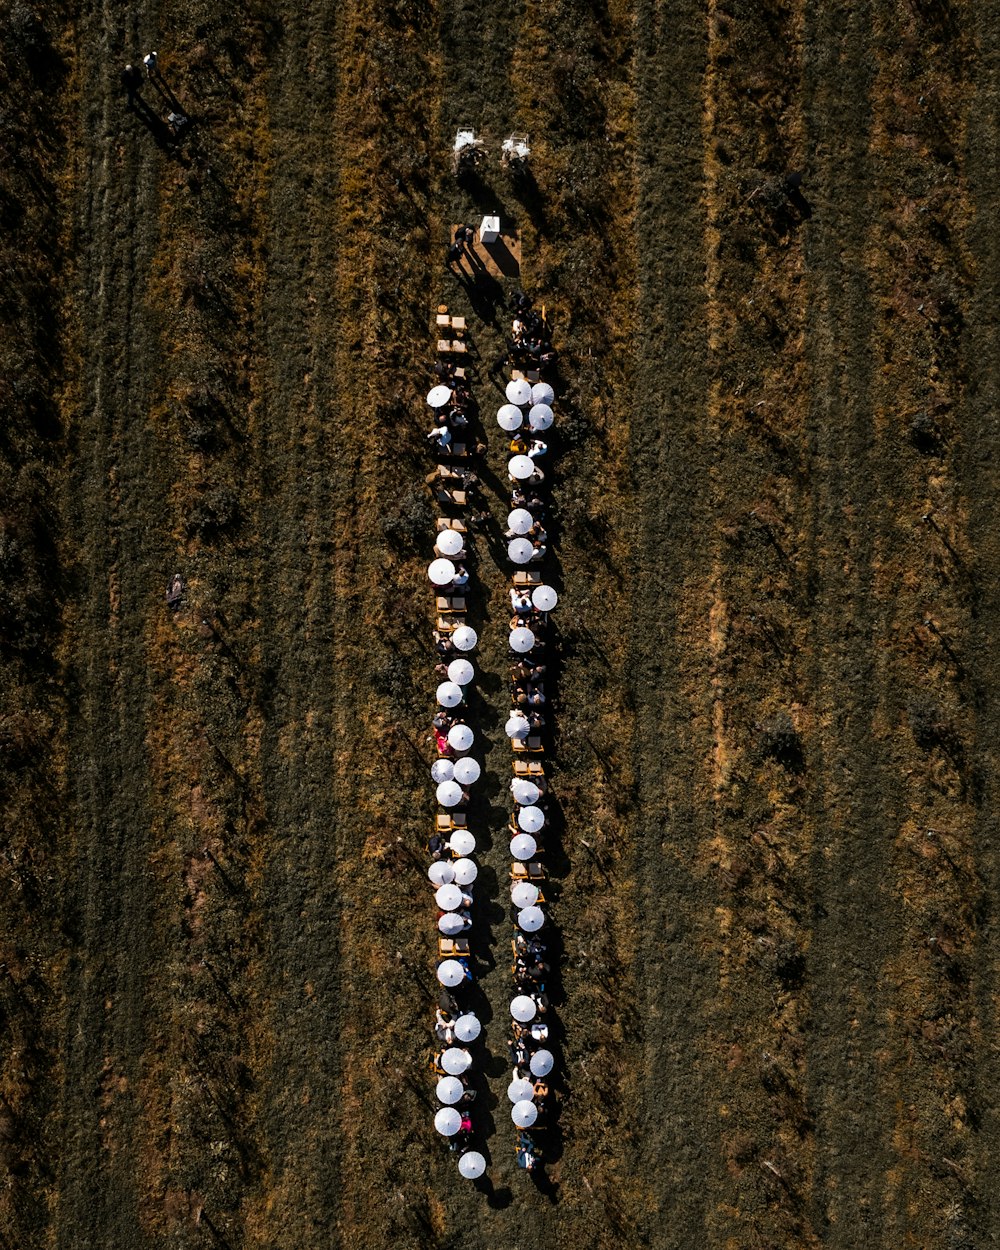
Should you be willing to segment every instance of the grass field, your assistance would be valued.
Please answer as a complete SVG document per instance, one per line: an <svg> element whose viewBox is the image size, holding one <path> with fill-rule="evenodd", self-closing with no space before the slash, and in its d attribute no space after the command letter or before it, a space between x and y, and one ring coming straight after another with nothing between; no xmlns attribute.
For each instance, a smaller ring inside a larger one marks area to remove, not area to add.
<svg viewBox="0 0 1000 1250"><path fill-rule="evenodd" d="M787 0L473 6L456 0L268 6L258 0L64 4L2 5L3 204L0 776L4 803L0 1245L18 1250L371 1247L948 1248L988 1246L996 1238L1000 1124L992 1102L1000 972L994 806L1000 719L998 190L1000 6L993 0L870 0L848 8ZM507 1107L507 1009L504 456L489 365L503 344L505 290L461 285L443 267L447 227L493 208L522 232L524 287L551 310L561 351L552 538L561 642L552 783L560 809L550 912L560 934L558 1114L545 1176L518 1173ZM425 404L437 303L468 315L485 437L485 520L475 535L482 778L476 789L481 1010L489 1057L475 1109L488 1132L489 1184L465 1185L431 1124L432 913L425 875L432 672ZM456 182L448 154L458 124L532 135L533 181L513 184L493 160L480 180ZM177 147L119 88L119 70L150 48L195 124ZM179 612L163 601L174 572L186 581Z"/></svg>

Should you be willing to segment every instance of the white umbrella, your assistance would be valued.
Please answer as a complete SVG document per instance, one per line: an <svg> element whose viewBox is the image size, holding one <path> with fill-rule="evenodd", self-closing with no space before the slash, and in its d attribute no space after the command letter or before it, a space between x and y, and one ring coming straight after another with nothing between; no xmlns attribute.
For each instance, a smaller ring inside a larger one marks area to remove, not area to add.
<svg viewBox="0 0 1000 1250"><path fill-rule="evenodd" d="M543 926L544 922L544 914L540 908L536 906L531 906L521 910L518 914L517 921L519 928L526 932L535 932Z"/></svg>
<svg viewBox="0 0 1000 1250"><path fill-rule="evenodd" d="M455 882L460 886L467 886L474 882L478 874L478 870L476 865L473 860L466 858L462 858L454 862L455 876Z"/></svg>
<svg viewBox="0 0 1000 1250"><path fill-rule="evenodd" d="M453 1107L445 1106L436 1113L434 1122L436 1130L441 1134L448 1137L455 1135L461 1127L461 1114Z"/></svg>
<svg viewBox="0 0 1000 1250"><path fill-rule="evenodd" d="M509 644L512 650L519 653L525 653L531 650L535 642L535 635L531 630L524 626L520 626L511 631L509 638Z"/></svg>
<svg viewBox="0 0 1000 1250"><path fill-rule="evenodd" d="M465 757L455 762L455 779L464 786L471 784L478 780L481 774L481 769L478 761L470 757Z"/></svg>
<svg viewBox="0 0 1000 1250"><path fill-rule="evenodd" d="M477 1179L485 1173L486 1163L485 1158L481 1153L474 1151L467 1151L461 1155L458 1166L461 1175L467 1179Z"/></svg>
<svg viewBox="0 0 1000 1250"><path fill-rule="evenodd" d="M523 565L530 561L534 553L534 547L528 539L523 537L516 537L508 542L508 557L514 564Z"/></svg>
<svg viewBox="0 0 1000 1250"><path fill-rule="evenodd" d="M505 725L505 731L508 737L514 739L520 739L528 736L530 732L530 725L527 719L519 715L511 715Z"/></svg>
<svg viewBox="0 0 1000 1250"><path fill-rule="evenodd" d="M523 778L513 778L511 784L511 791L516 802L520 804L533 804L540 796L540 789L535 783Z"/></svg>
<svg viewBox="0 0 1000 1250"><path fill-rule="evenodd" d="M535 468L534 463L528 456L519 454L512 457L508 464L508 471L511 477L517 480L523 480L529 478L533 473Z"/></svg>
<svg viewBox="0 0 1000 1250"><path fill-rule="evenodd" d="M438 919L438 928L440 932L446 936L453 937L464 931L467 926L465 921L457 912L446 912Z"/></svg>
<svg viewBox="0 0 1000 1250"><path fill-rule="evenodd" d="M472 1059L468 1051L461 1048L453 1047L444 1051L441 1058L441 1066L449 1075L462 1075L471 1065Z"/></svg>
<svg viewBox="0 0 1000 1250"><path fill-rule="evenodd" d="M523 418L520 408L512 404L508 404L501 407L497 413L497 422L502 429L508 432L513 432L521 426Z"/></svg>
<svg viewBox="0 0 1000 1250"><path fill-rule="evenodd" d="M533 1085L530 1081L525 1078L515 1078L509 1083L507 1091L508 1097L512 1104L525 1100L530 1100L534 1092Z"/></svg>
<svg viewBox="0 0 1000 1250"><path fill-rule="evenodd" d="M448 883L439 887L435 894L435 901L440 908L445 911L453 911L462 906L462 890L454 884Z"/></svg>
<svg viewBox="0 0 1000 1250"><path fill-rule="evenodd" d="M464 1094L464 1087L459 1079L453 1076L444 1076L437 1082L436 1095L440 1102L449 1105L457 1103Z"/></svg>
<svg viewBox="0 0 1000 1250"><path fill-rule="evenodd" d="M454 766L452 761L444 758L439 758L432 763L431 772L431 777L437 783L453 780L454 775Z"/></svg>
<svg viewBox="0 0 1000 1250"><path fill-rule="evenodd" d="M472 1013L468 1013L459 1017L455 1022L454 1030L455 1036L464 1042L470 1042L479 1037L481 1030L481 1024L476 1015Z"/></svg>
<svg viewBox="0 0 1000 1250"><path fill-rule="evenodd" d="M526 995L519 995L511 1000L510 1007L511 1016L520 1023L527 1023L534 1019L536 1012L536 1005L533 999Z"/></svg>
<svg viewBox="0 0 1000 1250"><path fill-rule="evenodd" d="M554 1057L550 1051L545 1049L540 1049L531 1056L529 1065L531 1073L537 1077L542 1077L548 1074L552 1069L554 1065Z"/></svg>
<svg viewBox="0 0 1000 1250"><path fill-rule="evenodd" d="M478 637L476 631L469 626L460 626L452 632L451 639L454 646L460 651L464 652L471 651L477 645Z"/></svg>
<svg viewBox="0 0 1000 1250"><path fill-rule="evenodd" d="M536 903L539 893L538 887L528 882L518 882L511 889L511 899L512 905L520 909L532 906Z"/></svg>
<svg viewBox="0 0 1000 1250"><path fill-rule="evenodd" d="M453 831L449 840L452 851L457 853L461 856L468 856L475 850L476 844L475 838L466 828Z"/></svg>
<svg viewBox="0 0 1000 1250"><path fill-rule="evenodd" d="M511 1117L515 1125L522 1129L530 1127L537 1119L538 1110L534 1102L526 1099L513 1104Z"/></svg>
<svg viewBox="0 0 1000 1250"><path fill-rule="evenodd" d="M467 724L461 723L452 726L448 731L447 738L449 744L454 750L465 751L471 747L475 739L474 731Z"/></svg>
<svg viewBox="0 0 1000 1250"><path fill-rule="evenodd" d="M462 983L465 978L465 970L457 960L449 959L442 962L437 969L437 979L444 987L453 988Z"/></svg>
<svg viewBox="0 0 1000 1250"><path fill-rule="evenodd" d="M437 787L436 792L437 801L444 807L453 807L462 801L462 788L458 783L452 780L440 783Z"/></svg>
<svg viewBox="0 0 1000 1250"><path fill-rule="evenodd" d="M531 393L531 400L533 404L544 404L551 405L554 399L554 391L550 384L543 382L538 382L532 386Z"/></svg>
<svg viewBox="0 0 1000 1250"><path fill-rule="evenodd" d="M464 540L460 533L451 529L447 529L438 534L434 548L443 556L457 556L464 546Z"/></svg>
<svg viewBox="0 0 1000 1250"><path fill-rule="evenodd" d="M428 577L435 586L445 586L453 580L456 574L456 568L451 560L443 558L437 558L428 567Z"/></svg>
<svg viewBox="0 0 1000 1250"><path fill-rule="evenodd" d="M540 403L535 405L528 411L529 423L532 431L544 431L552 426L554 418L553 410L546 404Z"/></svg>
<svg viewBox="0 0 1000 1250"><path fill-rule="evenodd" d="M449 680L463 686L470 683L474 679L475 671L473 665L466 659L456 659L449 664L447 670Z"/></svg>
<svg viewBox="0 0 1000 1250"><path fill-rule="evenodd" d="M437 688L436 694L437 702L443 706L450 708L456 706L462 701L463 695L462 688L456 683L447 681L440 684Z"/></svg>
<svg viewBox="0 0 1000 1250"><path fill-rule="evenodd" d="M534 606L541 611L547 612L552 610L556 605L558 601L558 596L556 591L550 586L546 585L542 585L535 588L532 592L532 602Z"/></svg>
<svg viewBox="0 0 1000 1250"><path fill-rule="evenodd" d="M506 397L510 404L520 406L530 403L532 396L531 386L523 379L513 379L507 385L505 391Z"/></svg>
<svg viewBox="0 0 1000 1250"><path fill-rule="evenodd" d="M528 833L534 833L541 829L545 822L544 814L540 808L532 805L523 806L518 812L517 817L518 827Z"/></svg>
<svg viewBox="0 0 1000 1250"><path fill-rule="evenodd" d="M522 833L514 836L510 843L510 850L513 857L521 861L530 860L537 850L536 840L530 834Z"/></svg>
<svg viewBox="0 0 1000 1250"><path fill-rule="evenodd" d="M442 859L431 864L428 870L428 879L437 887L453 883L455 874L452 862Z"/></svg>
<svg viewBox="0 0 1000 1250"><path fill-rule="evenodd" d="M534 523L534 519L528 510L521 508L516 508L509 513L507 520L507 525L509 530L518 535L524 535L531 529Z"/></svg>
<svg viewBox="0 0 1000 1250"><path fill-rule="evenodd" d="M427 396L427 403L433 408L439 408L445 406L451 398L452 394L451 388L445 385L437 385L431 389Z"/></svg>

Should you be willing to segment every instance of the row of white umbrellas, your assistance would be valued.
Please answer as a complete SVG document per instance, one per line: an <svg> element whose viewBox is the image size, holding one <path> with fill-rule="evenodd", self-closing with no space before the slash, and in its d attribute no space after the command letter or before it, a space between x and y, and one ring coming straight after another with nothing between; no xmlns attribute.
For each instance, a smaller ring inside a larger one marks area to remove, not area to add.
<svg viewBox="0 0 1000 1250"><path fill-rule="evenodd" d="M550 384L543 382L539 382L532 385L523 379L512 379L505 388L505 395L509 404L522 407L532 404L551 404L554 398L554 392Z"/></svg>
<svg viewBox="0 0 1000 1250"><path fill-rule="evenodd" d="M529 410L527 414L528 428L534 432L541 432L551 427L554 419L554 413L548 403L535 403ZM521 408L514 404L509 403L500 407L497 412L497 421L500 428L507 432L514 432L521 428L524 422L524 414Z"/></svg>

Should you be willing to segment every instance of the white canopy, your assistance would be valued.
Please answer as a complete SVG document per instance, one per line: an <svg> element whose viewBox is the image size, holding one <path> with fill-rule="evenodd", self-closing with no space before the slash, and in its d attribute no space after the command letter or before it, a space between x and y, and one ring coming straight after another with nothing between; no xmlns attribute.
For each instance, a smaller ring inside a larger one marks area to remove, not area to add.
<svg viewBox="0 0 1000 1250"><path fill-rule="evenodd" d="M475 734L469 725L462 723L452 725L448 732L447 737L449 745L457 751L467 751L472 745L475 739Z"/></svg>
<svg viewBox="0 0 1000 1250"><path fill-rule="evenodd" d="M447 405L452 396L452 392L451 388L445 385L437 385L430 390L427 396L427 403L433 408L439 408Z"/></svg>
<svg viewBox="0 0 1000 1250"><path fill-rule="evenodd" d="M534 1019L536 1012L536 1005L533 999L526 995L517 995L510 1003L511 1016L520 1023L527 1023Z"/></svg>
<svg viewBox="0 0 1000 1250"><path fill-rule="evenodd" d="M454 862L455 878L455 882L460 886L466 886L474 882L478 874L478 870L474 861L468 858L461 858Z"/></svg>
<svg viewBox="0 0 1000 1250"><path fill-rule="evenodd" d="M477 645L478 637L476 632L471 626L460 626L451 633L451 639L454 646L460 651L464 652L471 651Z"/></svg>
<svg viewBox="0 0 1000 1250"><path fill-rule="evenodd" d="M534 837L526 833L514 835L510 843L510 851L513 857L521 861L530 860L537 850L537 843Z"/></svg>
<svg viewBox="0 0 1000 1250"><path fill-rule="evenodd" d="M559 597L553 587L546 585L541 585L534 589L531 596L533 605L541 611L549 612L556 606Z"/></svg>
<svg viewBox="0 0 1000 1250"><path fill-rule="evenodd" d="M519 928L526 932L535 932L544 925L544 914L538 906L533 905L522 910L518 914L517 921Z"/></svg>
<svg viewBox="0 0 1000 1250"><path fill-rule="evenodd" d="M509 644L512 650L519 653L525 653L531 650L535 642L535 635L531 630L524 626L520 626L512 630L509 637Z"/></svg>
<svg viewBox="0 0 1000 1250"><path fill-rule="evenodd" d="M534 1091L532 1082L524 1078L515 1078L508 1084L507 1094L510 1101L513 1104L523 1100L531 1100Z"/></svg>
<svg viewBox="0 0 1000 1250"><path fill-rule="evenodd" d="M481 1153L474 1151L467 1151L460 1156L458 1165L460 1173L465 1179L476 1179L484 1174L486 1166L486 1160Z"/></svg>
<svg viewBox="0 0 1000 1250"><path fill-rule="evenodd" d="M512 404L506 404L497 411L497 421L499 426L507 432L514 432L522 425L523 415L521 409Z"/></svg>
<svg viewBox="0 0 1000 1250"><path fill-rule="evenodd" d="M432 863L428 869L428 878L436 888L454 882L454 868L452 862L447 860L440 860Z"/></svg>
<svg viewBox="0 0 1000 1250"><path fill-rule="evenodd" d="M531 400L533 404L542 404L551 405L554 399L554 391L550 384L546 382L538 382L533 385L531 389Z"/></svg>
<svg viewBox="0 0 1000 1250"><path fill-rule="evenodd" d="M446 912L440 916L438 923L438 928L441 933L446 936L453 937L464 931L467 926L465 920L456 912Z"/></svg>
<svg viewBox="0 0 1000 1250"><path fill-rule="evenodd" d="M478 780L481 774L480 763L471 757L464 757L455 763L455 780L464 786L471 784Z"/></svg>
<svg viewBox="0 0 1000 1250"><path fill-rule="evenodd" d="M456 530L448 529L440 532L436 538L435 549L444 557L456 556L463 550L464 540L461 534Z"/></svg>
<svg viewBox="0 0 1000 1250"><path fill-rule="evenodd" d="M470 1042L479 1037L481 1030L481 1024L477 1016L473 1013L465 1013L457 1019L454 1028L455 1034L462 1042Z"/></svg>
<svg viewBox="0 0 1000 1250"><path fill-rule="evenodd" d="M528 736L530 732L530 724L526 718L518 714L512 714L507 721L505 725L505 731L508 737L520 739Z"/></svg>
<svg viewBox="0 0 1000 1250"><path fill-rule="evenodd" d="M554 1055L548 1050L544 1049L540 1049L531 1056L529 1064L530 1070L535 1077L542 1077L548 1074L552 1069L554 1065Z"/></svg>
<svg viewBox="0 0 1000 1250"><path fill-rule="evenodd" d="M509 404L521 406L528 404L532 398L531 386L523 379L512 379L505 388L505 394Z"/></svg>
<svg viewBox="0 0 1000 1250"><path fill-rule="evenodd" d="M465 972L463 967L457 960L449 959L442 962L437 969L437 978L442 985L449 988L453 988L462 983L465 978Z"/></svg>
<svg viewBox="0 0 1000 1250"><path fill-rule="evenodd" d="M535 469L534 462L526 455L519 454L512 457L508 464L508 471L511 477L517 480L523 480L529 478L533 474Z"/></svg>
<svg viewBox="0 0 1000 1250"><path fill-rule="evenodd" d="M525 537L516 537L508 542L508 558L517 565L527 564L531 559L534 553L534 548L531 542Z"/></svg>
<svg viewBox="0 0 1000 1250"><path fill-rule="evenodd" d="M454 775L454 766L452 761L444 758L440 758L435 760L431 767L431 777L437 783L453 780Z"/></svg>
<svg viewBox="0 0 1000 1250"><path fill-rule="evenodd" d="M441 1134L449 1137L455 1135L461 1127L461 1114L453 1107L447 1106L442 1108L436 1113L434 1122L436 1130Z"/></svg>
<svg viewBox="0 0 1000 1250"><path fill-rule="evenodd" d="M511 889L511 903L520 910L534 905L538 898L539 892L538 887L529 882L521 881L513 885Z"/></svg>
<svg viewBox="0 0 1000 1250"><path fill-rule="evenodd" d="M515 1103L512 1108L511 1117L515 1125L519 1128L526 1128L534 1124L537 1118L538 1110L534 1102L526 1099Z"/></svg>
<svg viewBox="0 0 1000 1250"><path fill-rule="evenodd" d="M552 426L554 418L553 410L546 404L539 403L534 405L529 411L528 418L531 431L544 431Z"/></svg>
<svg viewBox="0 0 1000 1250"><path fill-rule="evenodd" d="M436 694L437 702L443 706L448 708L456 706L462 701L463 695L461 686L453 682L447 681L440 684L437 688Z"/></svg>
<svg viewBox="0 0 1000 1250"><path fill-rule="evenodd" d="M456 574L456 567L451 560L444 558L436 558L428 567L428 577L435 586L444 586L452 582Z"/></svg>
<svg viewBox="0 0 1000 1250"><path fill-rule="evenodd" d="M444 1051L441 1057L441 1067L450 1075L462 1075L471 1065L472 1060L469 1052L462 1048L453 1047Z"/></svg>
<svg viewBox="0 0 1000 1250"><path fill-rule="evenodd" d="M533 804L540 796L539 787L533 782L524 778L514 777L511 783L511 792L516 802L520 804Z"/></svg>
<svg viewBox="0 0 1000 1250"><path fill-rule="evenodd" d="M447 1105L452 1105L458 1102L464 1094L464 1087L457 1077L448 1075L441 1078L437 1083L435 1092L439 1101Z"/></svg>
<svg viewBox="0 0 1000 1250"><path fill-rule="evenodd" d="M457 853L461 856L468 856L475 850L476 844L476 838L466 829L457 829L452 832L449 840L452 851Z"/></svg>
<svg viewBox="0 0 1000 1250"><path fill-rule="evenodd" d="M532 805L528 805L520 808L517 814L518 827L528 833L534 833L538 831L544 826L545 820L544 814L540 808Z"/></svg>
<svg viewBox="0 0 1000 1250"><path fill-rule="evenodd" d="M462 801L462 787L456 782L452 780L439 783L436 790L437 801L444 807L453 807Z"/></svg>
<svg viewBox="0 0 1000 1250"><path fill-rule="evenodd" d="M445 911L453 911L462 906L462 890L452 882L439 887L435 894L435 901L440 908Z"/></svg>
<svg viewBox="0 0 1000 1250"><path fill-rule="evenodd" d="M448 666L448 679L457 684L463 686L470 683L474 679L475 671L473 666L467 659L461 658L452 661Z"/></svg>
<svg viewBox="0 0 1000 1250"><path fill-rule="evenodd" d="M509 513L507 520L508 529L516 535L523 535L528 533L534 523L534 519L529 511L523 508L516 508Z"/></svg>

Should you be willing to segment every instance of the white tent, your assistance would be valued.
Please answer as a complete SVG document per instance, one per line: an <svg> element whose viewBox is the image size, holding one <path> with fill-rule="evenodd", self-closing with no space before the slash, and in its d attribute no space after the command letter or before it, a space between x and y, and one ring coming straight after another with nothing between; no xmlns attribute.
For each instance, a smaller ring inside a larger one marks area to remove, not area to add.
<svg viewBox="0 0 1000 1250"><path fill-rule="evenodd" d="M459 1130L461 1126L461 1115L455 1108L446 1106L442 1108L436 1113L434 1122L436 1130L444 1136L454 1136Z"/></svg>

